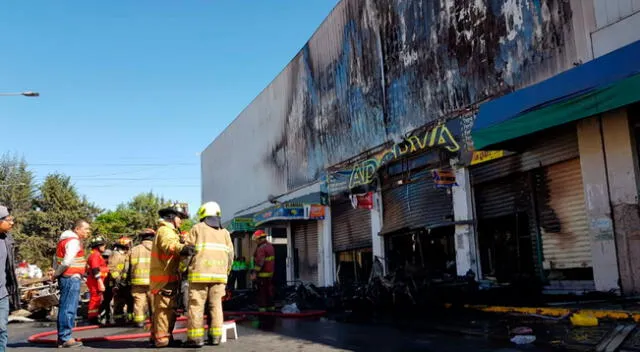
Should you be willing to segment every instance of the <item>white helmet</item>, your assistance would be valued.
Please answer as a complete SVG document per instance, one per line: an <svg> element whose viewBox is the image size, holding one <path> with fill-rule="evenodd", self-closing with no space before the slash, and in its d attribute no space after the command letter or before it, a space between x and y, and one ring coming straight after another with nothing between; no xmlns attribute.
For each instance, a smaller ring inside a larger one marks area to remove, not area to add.
<svg viewBox="0 0 640 352"><path fill-rule="evenodd" d="M221 217L221 210L219 205L215 202L207 202L203 204L202 205L198 211L198 219L201 220L205 218L210 216L214 216Z"/></svg>

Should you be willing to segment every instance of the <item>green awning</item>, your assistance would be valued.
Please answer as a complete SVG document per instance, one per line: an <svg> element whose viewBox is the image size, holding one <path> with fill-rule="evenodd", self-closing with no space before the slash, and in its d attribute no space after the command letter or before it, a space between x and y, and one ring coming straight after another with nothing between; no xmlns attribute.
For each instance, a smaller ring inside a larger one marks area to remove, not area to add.
<svg viewBox="0 0 640 352"><path fill-rule="evenodd" d="M543 108L525 113L517 117L492 126L477 130L473 132L474 148L477 150L505 141L526 135L552 127L596 115L640 101L640 73L602 88L597 89L571 99L553 104Z"/></svg>
<svg viewBox="0 0 640 352"><path fill-rule="evenodd" d="M231 220L225 227L230 233L239 232L251 232L255 231L255 227L254 222L252 217L238 217Z"/></svg>

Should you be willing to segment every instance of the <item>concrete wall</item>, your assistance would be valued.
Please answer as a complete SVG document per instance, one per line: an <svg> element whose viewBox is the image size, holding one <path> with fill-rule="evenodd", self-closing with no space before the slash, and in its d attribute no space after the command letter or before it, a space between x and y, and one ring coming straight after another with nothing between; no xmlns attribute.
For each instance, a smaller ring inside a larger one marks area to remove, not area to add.
<svg viewBox="0 0 640 352"><path fill-rule="evenodd" d="M612 208L615 237L617 246L620 277L623 293L630 295L640 293L640 235L640 208L638 202L637 182L638 176L635 168L633 139L630 130L627 109L623 109L602 115L602 126L604 138L604 147L607 165L607 174L609 182L610 203Z"/></svg>
<svg viewBox="0 0 640 352"><path fill-rule="evenodd" d="M399 140L403 134L434 120L446 118L463 108L539 81L572 67L576 56L571 4L562 0L486 0L464 1L438 0L342 0L309 41L281 73L232 123L202 154L202 200L216 200L223 206L223 219L228 220L237 211L264 201L269 194L281 194L318 179L327 167L357 156L390 140Z"/></svg>

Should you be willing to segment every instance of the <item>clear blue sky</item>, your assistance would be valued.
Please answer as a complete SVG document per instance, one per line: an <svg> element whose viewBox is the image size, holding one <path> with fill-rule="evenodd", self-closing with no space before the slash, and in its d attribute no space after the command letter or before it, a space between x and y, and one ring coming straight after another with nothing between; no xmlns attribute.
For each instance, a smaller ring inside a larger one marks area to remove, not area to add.
<svg viewBox="0 0 640 352"><path fill-rule="evenodd" d="M138 0L134 1L18 0L3 2L0 18L0 92L32 90L42 93L39 98L0 97L0 152L14 152L25 157L40 182L49 172L61 172L70 176L81 193L103 208L112 208L138 193L151 190L166 197L189 202L193 212L200 202L200 175L199 154L284 67L301 48L336 4L338 0L274 0L264 1L220 0L210 1Z"/></svg>

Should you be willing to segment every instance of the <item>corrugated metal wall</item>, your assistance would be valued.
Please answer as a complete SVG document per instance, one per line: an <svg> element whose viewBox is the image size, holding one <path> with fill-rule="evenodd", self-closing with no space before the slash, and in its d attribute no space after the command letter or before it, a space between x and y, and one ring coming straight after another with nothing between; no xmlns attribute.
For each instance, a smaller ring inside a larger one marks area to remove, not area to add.
<svg viewBox="0 0 640 352"><path fill-rule="evenodd" d="M318 250L319 246L318 241L318 225L316 221L298 221L291 224L295 247L298 252L299 280L312 283L317 285L318 279Z"/></svg>
<svg viewBox="0 0 640 352"><path fill-rule="evenodd" d="M282 194L319 178L327 166L348 160L430 122L450 116L461 108L544 79L572 67L576 59L570 2L560 0L525 1L499 0L493 1L405 0L342 0L309 41L285 68L202 154L202 200L216 199L223 207L226 221L237 211L265 201L269 194ZM233 175L235 182L228 183L228 175Z"/></svg>
<svg viewBox="0 0 640 352"><path fill-rule="evenodd" d="M383 226L382 233L389 233L406 227L413 228L432 226L453 220L447 217L453 216L453 207L452 196L448 193L446 189L435 188L431 170L426 169L411 175L411 183L393 187L393 184L385 184L382 191L383 211Z"/></svg>
<svg viewBox="0 0 640 352"><path fill-rule="evenodd" d="M493 161L484 163L471 167L471 181L474 185L501 178L514 173L518 172L531 170L563 161L580 156L579 153L576 129L575 125L571 124L552 131L547 131L530 138L531 144L526 145L526 151ZM522 145L526 142L519 141L517 145Z"/></svg>
<svg viewBox="0 0 640 352"><path fill-rule="evenodd" d="M579 153L575 125L570 125L529 137L526 142L518 141L518 145L526 145L525 152L471 167L471 178L475 196L477 218L490 218L523 212L528 215L534 256L539 252L537 241L542 238L543 265L547 266L552 260L558 268L580 268L590 266L590 247L587 229L581 173L578 157ZM535 257L536 265L542 264Z"/></svg>
<svg viewBox="0 0 640 352"><path fill-rule="evenodd" d="M475 192L476 209L477 217L484 219L494 218L519 212L528 212L531 207L530 189L528 186L525 174L516 174L486 183L476 187Z"/></svg>
<svg viewBox="0 0 640 352"><path fill-rule="evenodd" d="M349 200L331 204L331 215L333 251L338 252L353 249L368 247L372 247L371 220L371 211L367 209L363 209L353 208Z"/></svg>
<svg viewBox="0 0 640 352"><path fill-rule="evenodd" d="M552 268L563 269L592 267L591 250L588 224L586 214L583 184L580 164L580 160L579 158L545 167L544 172L538 174L536 185L538 196L538 210L542 235L544 262L545 268Z"/></svg>

